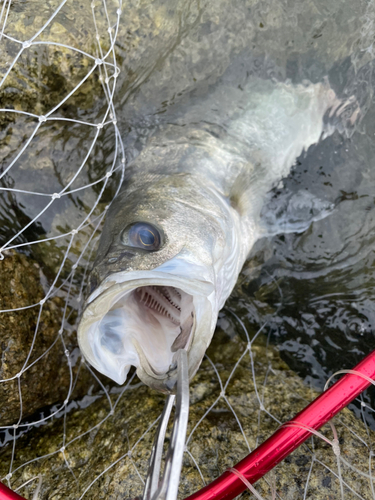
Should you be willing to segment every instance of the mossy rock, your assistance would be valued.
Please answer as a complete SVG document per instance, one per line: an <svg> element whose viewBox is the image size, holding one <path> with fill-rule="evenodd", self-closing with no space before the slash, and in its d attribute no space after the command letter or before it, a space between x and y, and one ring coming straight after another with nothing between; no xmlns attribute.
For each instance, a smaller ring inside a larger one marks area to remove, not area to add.
<svg viewBox="0 0 375 500"><path fill-rule="evenodd" d="M13 489L34 477L33 482L19 491L30 500L41 476L41 488L39 500L78 499L129 499L141 495L158 418L163 408L164 396L133 380L130 386L99 397L87 408L83 402L72 404L64 418L60 417L40 428L31 430L16 441L11 484ZM281 422L286 421L309 403L317 394L306 386L282 361L274 348L266 347L263 341L252 345L251 354L247 351L247 343L235 336L231 338L219 330L208 352L210 359L204 361L191 386L187 450L185 454L178 498L184 498L203 486L202 476L206 484L235 464L276 430ZM302 446L257 484L257 489L264 498L271 498L270 483L282 499L295 500L303 499L305 487L307 500L338 499L340 494L336 457L327 443L315 438ZM375 438L350 411L344 410L335 420L340 442L341 452L346 461L363 471L368 471L369 449L366 443ZM371 497L371 490L367 477L342 465L346 499L358 498L354 492L366 499ZM3 478L8 472L13 449L10 443L2 450L0 467ZM332 440L332 432L327 425L322 432ZM221 395L221 382L225 388L225 398ZM251 357L255 373L253 378Z"/></svg>
<svg viewBox="0 0 375 500"><path fill-rule="evenodd" d="M65 400L71 393L74 378L79 368L79 363L74 364L74 359L78 357L78 348L75 330L66 328L63 335L58 335L64 319L65 300L58 296L51 297L42 304L45 294L41 282L43 278L40 267L36 262L19 253L8 251L0 264L0 308L2 312L0 318L0 378L2 382L0 386L0 426L16 423L43 407ZM74 395L83 395L94 383L92 376L87 373L81 377L74 389ZM71 371L69 366L65 351L70 353ZM65 312L65 316L72 312L69 306Z"/></svg>

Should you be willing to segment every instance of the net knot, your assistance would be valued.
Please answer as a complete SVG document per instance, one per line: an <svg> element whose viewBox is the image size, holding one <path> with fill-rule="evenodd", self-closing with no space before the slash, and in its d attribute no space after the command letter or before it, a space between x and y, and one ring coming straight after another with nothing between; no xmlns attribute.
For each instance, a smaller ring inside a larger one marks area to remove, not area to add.
<svg viewBox="0 0 375 500"><path fill-rule="evenodd" d="M31 46L31 42L29 40L22 43L22 45L23 49L27 48Z"/></svg>
<svg viewBox="0 0 375 500"><path fill-rule="evenodd" d="M103 64L103 60L99 58L96 58L95 60L95 64L99 66Z"/></svg>
<svg viewBox="0 0 375 500"><path fill-rule="evenodd" d="M39 302L40 305L44 305L46 301L45 297L43 300L42 298Z"/></svg>
<svg viewBox="0 0 375 500"><path fill-rule="evenodd" d="M77 264L73 264L75 265L72 265L72 270L76 270L77 268Z"/></svg>
<svg viewBox="0 0 375 500"><path fill-rule="evenodd" d="M38 119L40 123L43 123L47 121L47 120L46 116L42 115L38 117Z"/></svg>
<svg viewBox="0 0 375 500"><path fill-rule="evenodd" d="M226 398L225 397L225 391L221 391L220 393L220 397Z"/></svg>
<svg viewBox="0 0 375 500"><path fill-rule="evenodd" d="M107 172L106 174L106 178L108 178L112 176L112 172Z"/></svg>
<svg viewBox="0 0 375 500"><path fill-rule="evenodd" d="M58 332L59 335L62 335L63 331L63 329L60 329Z"/></svg>
<svg viewBox="0 0 375 500"><path fill-rule="evenodd" d="M13 428L16 429L18 429L19 425L17 424L13 424Z"/></svg>
<svg viewBox="0 0 375 500"><path fill-rule="evenodd" d="M77 229L73 229L71 232L72 235L76 235L78 232L78 230Z"/></svg>
<svg viewBox="0 0 375 500"><path fill-rule="evenodd" d="M332 444L332 448L334 453L338 458L340 455L340 447L338 439L333 439Z"/></svg>
<svg viewBox="0 0 375 500"><path fill-rule="evenodd" d="M60 452L63 453L65 452L65 446L63 446L60 448Z"/></svg>
<svg viewBox="0 0 375 500"><path fill-rule="evenodd" d="M8 473L5 477L5 478L8 482L12 477L12 473Z"/></svg>
<svg viewBox="0 0 375 500"><path fill-rule="evenodd" d="M116 12L117 15L120 16L122 12L121 9L117 9Z"/></svg>
<svg viewBox="0 0 375 500"><path fill-rule="evenodd" d="M99 123L101 124L97 124L97 127L99 130L103 128L103 123Z"/></svg>
<svg viewBox="0 0 375 500"><path fill-rule="evenodd" d="M58 199L62 196L58 193L53 193L51 197L52 199L53 200Z"/></svg>

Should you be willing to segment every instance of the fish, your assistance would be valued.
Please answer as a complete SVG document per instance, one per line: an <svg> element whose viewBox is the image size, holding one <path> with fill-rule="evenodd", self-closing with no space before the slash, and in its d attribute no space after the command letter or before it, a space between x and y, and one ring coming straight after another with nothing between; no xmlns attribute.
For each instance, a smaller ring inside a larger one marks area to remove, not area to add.
<svg viewBox="0 0 375 500"><path fill-rule="evenodd" d="M177 376L176 353L179 349L187 350L189 379L195 375L213 336L219 312L229 296L253 245L266 232L261 214L266 195L284 177L288 175L297 158L311 146L332 133L339 118L351 122L357 118L358 112L351 98L344 102L337 98L328 81L296 84L252 77L240 89L225 84L213 86L206 95L189 101L175 113L175 119L156 125L138 156L127 165L123 184L119 193L108 209L93 267L88 280L88 294L78 328L79 346L86 360L99 371L119 384L124 384L131 366L136 367L138 377L146 384L159 391L169 393L175 390Z"/></svg>

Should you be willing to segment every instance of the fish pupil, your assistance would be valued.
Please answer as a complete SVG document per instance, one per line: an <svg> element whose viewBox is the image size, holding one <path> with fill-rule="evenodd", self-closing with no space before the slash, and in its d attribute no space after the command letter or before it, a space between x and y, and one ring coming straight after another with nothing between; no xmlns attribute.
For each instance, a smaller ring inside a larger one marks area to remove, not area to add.
<svg viewBox="0 0 375 500"><path fill-rule="evenodd" d="M155 236L149 229L143 228L139 231L139 238L142 244L146 246L149 246L154 245L155 241Z"/></svg>

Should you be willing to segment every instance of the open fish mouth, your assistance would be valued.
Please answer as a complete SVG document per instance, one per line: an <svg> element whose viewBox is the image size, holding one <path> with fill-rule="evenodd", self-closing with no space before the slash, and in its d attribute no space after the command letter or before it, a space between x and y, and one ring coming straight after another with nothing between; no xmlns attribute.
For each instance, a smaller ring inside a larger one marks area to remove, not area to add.
<svg viewBox="0 0 375 500"><path fill-rule="evenodd" d="M175 278L163 276L162 280L158 277L143 279L141 271L136 278L122 281L123 275L118 278L120 282L116 282L116 275L112 275L89 299L85 309L79 326L78 337L80 347L87 360L99 371L121 384L125 381L128 371L132 365L137 367L138 376L146 383L160 390L168 391L173 385L176 373L175 352L182 348L189 352L189 370L191 375L196 372L211 337L214 323L212 305L205 290L206 285L195 281L186 284ZM197 336L197 330L204 330L204 335L200 331L199 340L195 345L194 340Z"/></svg>
<svg viewBox="0 0 375 500"><path fill-rule="evenodd" d="M161 285L151 285L138 287L124 294L120 293L115 299L109 310L97 324L97 332L95 345L98 357L102 355L103 351L114 358L120 358L127 364L137 364L137 358L145 357L150 371L156 375L162 375L168 372L174 363L173 354L180 348L187 348L191 337L194 316L193 297L179 288Z"/></svg>

